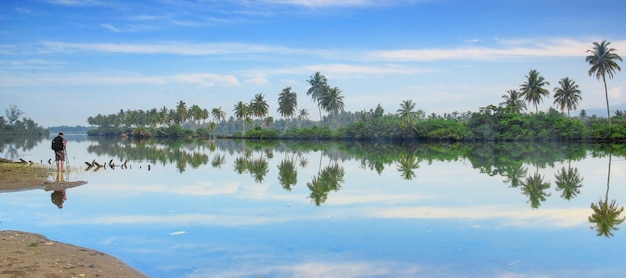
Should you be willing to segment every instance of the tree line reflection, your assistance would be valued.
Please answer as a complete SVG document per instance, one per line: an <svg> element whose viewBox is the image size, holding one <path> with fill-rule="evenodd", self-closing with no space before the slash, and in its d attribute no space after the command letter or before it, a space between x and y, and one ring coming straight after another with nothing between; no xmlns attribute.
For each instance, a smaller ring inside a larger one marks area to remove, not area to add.
<svg viewBox="0 0 626 278"><path fill-rule="evenodd" d="M116 157L120 160L147 161L155 165L174 164L181 174L189 167L196 168L206 165L220 169L231 163L235 173L249 175L258 183L267 182L270 169L270 160L274 159L274 152L283 154L277 165L278 175L276 179L283 189L289 191L298 184L298 169L309 167L307 159L311 153L320 152L320 161L316 174L306 181L310 200L317 206L324 204L330 193L341 189L346 174L341 162L349 160L359 161L361 168L381 173L387 169L395 169L400 177L406 180L418 179L421 166L437 161L468 161L474 169L490 176L500 176L508 187L515 189L528 198L527 202L532 209L538 209L551 195L549 190L553 184L539 170L567 161L567 165L554 171L554 188L563 200L572 200L580 194L584 181L578 168L571 166L573 161L579 161L588 156L599 158L608 157L606 191L605 198L591 204L592 213L588 220L599 236L612 237L614 232L626 219L622 214L625 208L609 197L612 156L626 157L626 145L598 145L543 143L539 144L522 143L484 144L382 144L356 142L274 141L219 140L205 141L187 140L165 141L148 140L138 141L97 138L88 140L93 143L87 149L89 153L105 157ZM0 143L0 150L15 149L14 141ZM34 145L31 140L28 144L20 144L21 148ZM234 157L234 161L228 162L226 157Z"/></svg>

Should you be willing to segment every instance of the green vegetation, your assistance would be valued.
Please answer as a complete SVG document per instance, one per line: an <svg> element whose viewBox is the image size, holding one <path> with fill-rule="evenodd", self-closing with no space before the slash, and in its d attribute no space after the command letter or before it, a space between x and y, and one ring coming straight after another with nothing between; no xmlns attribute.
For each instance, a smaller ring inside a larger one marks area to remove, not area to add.
<svg viewBox="0 0 626 278"><path fill-rule="evenodd" d="M6 118L1 116L0 117L0 135L47 135L49 134L48 130L40 126L35 122L31 119L26 117L21 117L25 114L15 105L10 105L10 107L5 110Z"/></svg>
<svg viewBox="0 0 626 278"><path fill-rule="evenodd" d="M318 71L307 80L310 87L306 93L318 107L321 120L317 122L308 120L308 110L300 110L295 121L298 102L297 93L287 86L278 95L278 111L281 117L278 121L268 116L270 106L263 93L256 94L249 102L239 101L233 107L233 115L226 121L226 113L221 108L212 108L211 113L195 104L188 109L184 100L178 102L175 109L162 108L145 111L139 110L121 110L116 114L88 117L88 124L98 127L87 134L95 136L119 136L171 138L190 137L204 138L219 137L265 139L332 140L355 140L403 142L410 141L461 141L465 142L482 141L581 141L626 142L626 122L623 111L616 111L612 122L612 118L587 117L583 109L579 117L570 117L570 111L576 109L582 98L582 93L575 81L567 77L561 79L553 90L554 104L558 110L551 108L547 111L539 111L538 105L550 96L549 83L536 69L531 69L518 89L510 89L502 96L503 100L498 106L491 104L479 108L477 112L457 112L441 115L433 114L426 116L413 100L408 99L401 102L395 114L385 113L380 104L374 109L352 112L344 111L344 97L340 88L329 85L326 77ZM586 60L591 66L588 74L603 80L606 94L605 76L612 78L616 70L622 70L616 62L621 60L613 48L608 48L609 43L605 41L594 46ZM527 103L535 107L534 112L527 112Z"/></svg>

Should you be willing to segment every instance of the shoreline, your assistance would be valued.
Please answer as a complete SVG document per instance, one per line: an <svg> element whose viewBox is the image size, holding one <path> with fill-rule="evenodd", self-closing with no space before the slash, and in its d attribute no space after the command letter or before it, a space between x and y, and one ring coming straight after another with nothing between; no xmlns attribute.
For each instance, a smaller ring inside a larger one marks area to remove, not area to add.
<svg viewBox="0 0 626 278"><path fill-rule="evenodd" d="M150 277L133 268L117 258L99 251L74 245L51 240L40 234L11 230L0 230L0 276L5 277L103 277L117 277L140 278Z"/></svg>
<svg viewBox="0 0 626 278"><path fill-rule="evenodd" d="M16 278L21 277L116 277L142 278L149 277L141 272L115 257L96 250L48 239L44 235L22 231L0 229L0 277ZM48 191L57 190L63 190L70 187L78 186L87 183L83 181L69 182L62 181L52 182L47 178L54 173L46 166L39 164L34 165L16 162L0 158L0 194L5 193L39 189Z"/></svg>

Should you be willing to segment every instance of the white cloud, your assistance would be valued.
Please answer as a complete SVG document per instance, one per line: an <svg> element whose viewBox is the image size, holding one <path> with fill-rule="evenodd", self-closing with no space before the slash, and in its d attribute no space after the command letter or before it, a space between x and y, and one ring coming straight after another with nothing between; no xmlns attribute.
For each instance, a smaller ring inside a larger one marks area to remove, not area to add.
<svg viewBox="0 0 626 278"><path fill-rule="evenodd" d="M101 24L101 28L102 27L108 30L115 32L121 32L121 30L110 24Z"/></svg>
<svg viewBox="0 0 626 278"><path fill-rule="evenodd" d="M503 226L542 227L563 227L578 226L587 224L587 218L591 213L590 209L586 208L577 208L559 209L545 208L538 210L529 210L528 208L518 209L496 206L482 206L480 207L398 207L386 209L381 209L370 213L371 217L394 218L438 219L473 220L502 219Z"/></svg>
<svg viewBox="0 0 626 278"><path fill-rule="evenodd" d="M199 73L172 75L152 76L146 76L135 74L113 75L106 75L99 73L84 73L82 74L56 74L42 75L38 74L22 76L18 75L4 76L0 77L1 86L35 86L50 85L54 86L67 85L73 86L84 85L98 85L102 84L113 85L142 84L156 85L173 84L192 84L201 87L206 87L223 86L232 87L241 86L236 76L230 75L224 75L209 73ZM31 63L30 67L35 66Z"/></svg>

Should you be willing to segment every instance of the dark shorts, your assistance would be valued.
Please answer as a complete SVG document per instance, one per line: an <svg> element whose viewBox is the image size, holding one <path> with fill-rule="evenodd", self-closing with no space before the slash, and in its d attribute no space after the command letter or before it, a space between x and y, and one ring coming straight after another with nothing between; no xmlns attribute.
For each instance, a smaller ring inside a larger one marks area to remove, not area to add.
<svg viewBox="0 0 626 278"><path fill-rule="evenodd" d="M63 150L55 150L55 161L65 161L65 151Z"/></svg>

